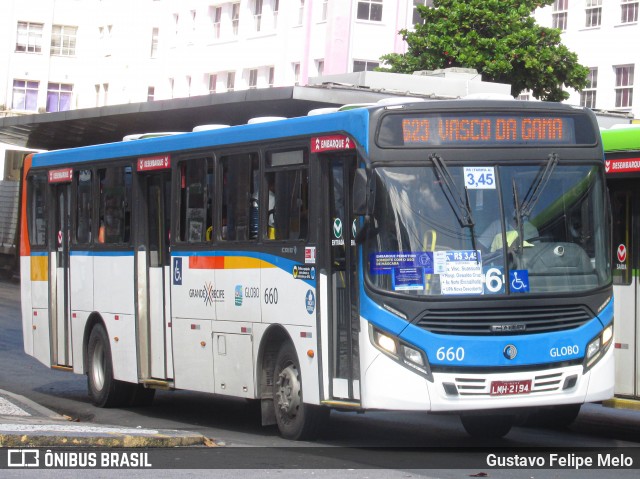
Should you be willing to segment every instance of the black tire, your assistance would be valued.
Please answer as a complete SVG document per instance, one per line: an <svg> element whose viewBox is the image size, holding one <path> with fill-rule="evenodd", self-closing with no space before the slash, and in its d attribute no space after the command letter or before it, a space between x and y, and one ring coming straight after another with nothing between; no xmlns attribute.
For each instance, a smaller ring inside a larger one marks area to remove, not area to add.
<svg viewBox="0 0 640 479"><path fill-rule="evenodd" d="M156 390L151 388L147 388L142 384L136 384L138 385L133 385L129 402L129 406L134 407L147 407L152 405L155 395Z"/></svg>
<svg viewBox="0 0 640 479"><path fill-rule="evenodd" d="M471 437L492 439L504 437L512 428L514 421L513 416L503 415L461 415L460 417L463 427Z"/></svg>
<svg viewBox="0 0 640 479"><path fill-rule="evenodd" d="M282 437L291 440L312 440L319 434L321 425L328 419L329 409L304 403L302 387L302 381L299 363L295 349L292 344L288 342L282 345L275 362L274 375L273 401L277 425Z"/></svg>
<svg viewBox="0 0 640 479"><path fill-rule="evenodd" d="M124 406L128 404L132 396L133 384L114 379L111 352L107 332L102 324L97 324L92 330L88 341L87 374L89 395L93 404L98 407L107 408Z"/></svg>
<svg viewBox="0 0 640 479"><path fill-rule="evenodd" d="M538 427L554 429L561 429L569 427L576 420L581 408L581 404L571 404L539 409L529 414L524 424L529 427Z"/></svg>

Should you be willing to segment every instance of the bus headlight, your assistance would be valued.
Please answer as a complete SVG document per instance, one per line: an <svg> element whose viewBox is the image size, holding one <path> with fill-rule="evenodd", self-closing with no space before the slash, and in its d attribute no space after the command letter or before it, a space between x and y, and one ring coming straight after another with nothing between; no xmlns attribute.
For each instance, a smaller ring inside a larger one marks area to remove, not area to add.
<svg viewBox="0 0 640 479"><path fill-rule="evenodd" d="M589 342L586 349L585 359L583 365L585 373L602 358L611 345L613 336L613 323L608 326L596 337Z"/></svg>
<svg viewBox="0 0 640 479"><path fill-rule="evenodd" d="M378 330L374 330L374 335L375 343L379 348L386 352L396 356L397 352L397 347L396 342L394 339Z"/></svg>
<svg viewBox="0 0 640 479"><path fill-rule="evenodd" d="M397 338L385 333L378 329L370 325L370 335L371 341L375 347L397 362L403 365L403 366L433 382L433 378L427 358L425 353L420 350L397 339Z"/></svg>

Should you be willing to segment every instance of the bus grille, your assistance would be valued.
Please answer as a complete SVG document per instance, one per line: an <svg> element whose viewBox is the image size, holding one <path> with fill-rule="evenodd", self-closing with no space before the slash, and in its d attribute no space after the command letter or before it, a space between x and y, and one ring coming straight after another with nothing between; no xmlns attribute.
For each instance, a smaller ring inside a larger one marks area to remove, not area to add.
<svg viewBox="0 0 640 479"><path fill-rule="evenodd" d="M578 306L555 306L551 307L527 307L494 309L436 310L429 311L414 324L435 334L464 335L515 335L562 331L577 328L591 320L593 316L586 307Z"/></svg>
<svg viewBox="0 0 640 479"><path fill-rule="evenodd" d="M455 383L459 396L481 396L486 397L490 396L490 380L480 377L474 376L472 377L455 377ZM531 393L547 393L561 390L563 375L561 371L548 374L542 374L534 376L531 387Z"/></svg>

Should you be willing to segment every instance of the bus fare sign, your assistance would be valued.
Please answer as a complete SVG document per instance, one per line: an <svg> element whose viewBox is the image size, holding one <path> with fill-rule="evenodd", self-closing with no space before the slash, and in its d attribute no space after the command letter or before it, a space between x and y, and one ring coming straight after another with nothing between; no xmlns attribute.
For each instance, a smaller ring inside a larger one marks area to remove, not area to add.
<svg viewBox="0 0 640 479"><path fill-rule="evenodd" d="M138 159L137 168L139 172L156 170L167 169L171 167L170 159L170 155L157 155L159 156L143 157Z"/></svg>
<svg viewBox="0 0 640 479"><path fill-rule="evenodd" d="M355 149L355 143L347 135L331 135L325 136L311 138L311 153L320 153L330 151Z"/></svg>

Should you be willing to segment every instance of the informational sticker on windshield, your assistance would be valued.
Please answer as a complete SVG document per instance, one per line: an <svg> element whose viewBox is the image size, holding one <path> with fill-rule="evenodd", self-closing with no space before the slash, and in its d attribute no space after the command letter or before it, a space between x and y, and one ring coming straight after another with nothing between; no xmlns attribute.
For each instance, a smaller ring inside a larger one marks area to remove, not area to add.
<svg viewBox="0 0 640 479"><path fill-rule="evenodd" d="M494 189L496 188L494 167L464 167L465 188L470 189Z"/></svg>
<svg viewBox="0 0 640 479"><path fill-rule="evenodd" d="M370 272L372 275L391 274L393 269L402 268L421 268L424 274L430 274L434 273L434 263L433 252L415 252L411 253L397 252L381 252L370 254Z"/></svg>
<svg viewBox="0 0 640 479"><path fill-rule="evenodd" d="M400 268L392 268L392 285L394 291L407 291L414 290L422 291L425 287L425 278L424 269L420 267L412 267L408 268L402 267Z"/></svg>
<svg viewBox="0 0 640 479"><path fill-rule="evenodd" d="M440 252L434 259L434 270L440 273L440 278L441 294L450 295L483 294L483 276L481 256L480 251L468 250L455 250L453 251Z"/></svg>

